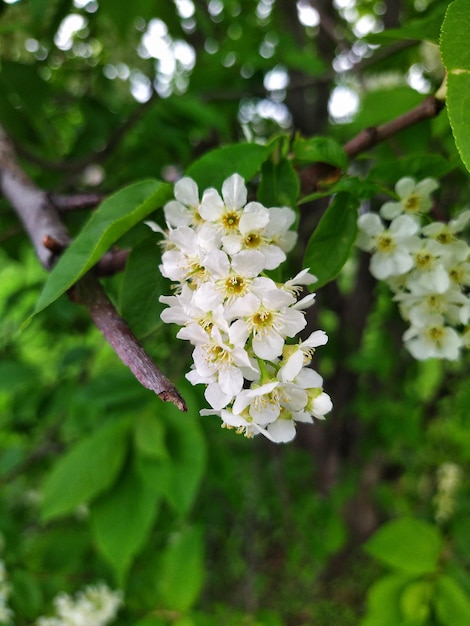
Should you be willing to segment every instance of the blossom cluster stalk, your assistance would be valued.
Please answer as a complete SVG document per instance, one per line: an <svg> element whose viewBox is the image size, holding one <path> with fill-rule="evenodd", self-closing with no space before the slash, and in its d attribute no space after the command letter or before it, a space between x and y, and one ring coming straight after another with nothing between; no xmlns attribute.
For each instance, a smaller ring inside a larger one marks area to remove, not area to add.
<svg viewBox="0 0 470 626"><path fill-rule="evenodd" d="M398 304L402 317L410 324L403 336L405 346L414 358L421 360L432 358L455 360L459 357L462 348L470 348L470 300L467 294L470 283L470 246L458 236L470 221L470 210L466 210L447 223L430 221L427 215L432 205L431 193L438 188L438 182L431 178L418 182L408 176L399 180L395 187L397 200L385 203L380 209L379 214L369 213L361 215L358 220L359 233L357 246L371 253L370 270L375 278L385 281L394 293L394 299Z"/></svg>
<svg viewBox="0 0 470 626"><path fill-rule="evenodd" d="M202 410L200 414L220 416L223 427L234 428L249 438L261 433L273 442L286 442L295 438L296 422L313 422L314 417L322 419L332 407L331 399L323 390L323 381L320 375L308 366L316 347L327 343L327 335L321 330L314 331L304 342L293 339L306 327L305 309L314 303L315 294L300 297L304 287L317 280L306 268L286 283L275 282L265 271L276 269L296 243L296 233L290 229L295 220L295 213L287 207L267 208L257 202L247 202L247 188L241 175L233 174L223 183L221 196L214 188L206 189L200 199L196 182L186 176L175 184L175 199L165 205L164 212L168 230L164 231L154 223L148 223L152 228L164 235L161 274L177 283L175 295L159 297L168 307L161 314L163 321L181 326L176 336L194 345L192 370L186 375L191 384L205 384L205 397L211 408Z"/></svg>

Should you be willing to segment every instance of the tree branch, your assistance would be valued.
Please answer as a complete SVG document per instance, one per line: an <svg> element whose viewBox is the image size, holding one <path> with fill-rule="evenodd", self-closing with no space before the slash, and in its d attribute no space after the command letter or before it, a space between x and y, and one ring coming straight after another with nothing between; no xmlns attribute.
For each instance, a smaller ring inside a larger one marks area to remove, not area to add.
<svg viewBox="0 0 470 626"><path fill-rule="evenodd" d="M437 116L444 107L444 102L432 96L428 96L415 108L380 126L365 129L343 146L347 155L352 158L372 148L403 130L420 122ZM314 163L300 172L302 191L306 193L317 190L325 181L337 179L340 175L340 171L333 166L323 163Z"/></svg>
<svg viewBox="0 0 470 626"><path fill-rule="evenodd" d="M7 199L21 220L43 266L49 271L70 241L69 234L48 194L33 183L17 163L13 145L0 125L0 191ZM72 290L72 298L88 307L92 319L124 364L128 366L142 385L153 391L164 401L172 401L182 412L187 410L184 400L173 385L153 362L115 309L95 275L88 273ZM125 263L128 251L110 251L97 266L97 272L108 273L119 264Z"/></svg>
<svg viewBox="0 0 470 626"><path fill-rule="evenodd" d="M73 287L70 293L71 299L84 305L88 310L95 324L124 364L128 366L139 382L145 387L153 391L164 401L172 401L181 411L188 411L185 402L175 387L162 373L155 365L124 321L119 315L96 277L90 272Z"/></svg>
<svg viewBox="0 0 470 626"><path fill-rule="evenodd" d="M48 237L58 243L59 252L65 248L70 242L70 237L56 209L50 201L46 193L35 185L18 165L12 143L0 125L0 190L12 206L20 219L34 247L39 260L46 269L50 270L58 258L58 252L43 244Z"/></svg>
<svg viewBox="0 0 470 626"><path fill-rule="evenodd" d="M444 102L438 99L433 96L429 96L413 109L401 115L394 120L377 127L371 127L364 130L351 140L345 144L344 149L349 157L354 157L367 150L388 139L399 132L417 123L437 116L444 106Z"/></svg>

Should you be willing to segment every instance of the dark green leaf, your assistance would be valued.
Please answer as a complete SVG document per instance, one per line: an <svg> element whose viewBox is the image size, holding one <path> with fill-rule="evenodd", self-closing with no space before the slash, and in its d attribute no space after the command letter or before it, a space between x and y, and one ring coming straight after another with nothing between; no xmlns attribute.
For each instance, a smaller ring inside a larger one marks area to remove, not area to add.
<svg viewBox="0 0 470 626"><path fill-rule="evenodd" d="M457 0L449 5L442 27L440 45L442 58L447 71L447 96L446 100L449 118L457 147L464 164L470 171L470 135L468 131L468 112L470 108L470 49L468 45L470 34L470 14L468 0Z"/></svg>
<svg viewBox="0 0 470 626"><path fill-rule="evenodd" d="M290 161L286 159L282 159L276 163L270 160L266 161L262 166L261 175L261 181L258 190L258 199L265 207L271 207L288 206L292 208L296 207L296 204L300 186L298 177Z"/></svg>
<svg viewBox="0 0 470 626"><path fill-rule="evenodd" d="M303 263L304 267L309 267L311 272L318 278L318 282L313 284L313 288L317 289L335 278L349 257L350 251L355 241L357 234L357 212L358 202L354 195L341 191L334 199L320 220L307 245Z"/></svg>
<svg viewBox="0 0 470 626"><path fill-rule="evenodd" d="M370 34L364 37L365 40L373 44L384 44L390 41L401 40L431 41L437 43L439 39L439 33L446 7L445 3L435 3L438 5L421 18L411 20L405 23L399 28L388 29L378 33Z"/></svg>
<svg viewBox="0 0 470 626"><path fill-rule="evenodd" d="M154 234L146 238L134 247L127 261L120 294L120 312L137 337L141 338L151 333L163 323L159 316L165 306L158 301L159 296L169 292L168 285L168 280L163 277L158 266L161 256L159 245L159 237Z"/></svg>
<svg viewBox="0 0 470 626"><path fill-rule="evenodd" d="M38 301L34 313L34 315L46 308L74 284L90 269L95 265L112 244L137 223L141 221L157 208L161 206L171 197L171 188L168 184L153 180L147 180L130 185L107 198L100 206L64 253L50 274Z"/></svg>
<svg viewBox="0 0 470 626"><path fill-rule="evenodd" d="M412 518L402 518L390 522L381 527L365 544L365 548L370 555L389 566L402 571L418 575L419 574L434 573L437 567L439 555L442 548L442 538L438 529L427 522Z"/></svg>
<svg viewBox="0 0 470 626"><path fill-rule="evenodd" d="M201 193L206 188L213 187L220 189L224 180L236 172L248 181L258 172L262 164L269 156L273 149L272 143L266 146L252 143L241 143L222 147L207 153L187 169L186 174L197 182Z"/></svg>
<svg viewBox="0 0 470 626"><path fill-rule="evenodd" d="M75 445L66 455L60 458L43 484L42 516L45 521L68 514L75 510L77 506L85 502L89 502L111 485L120 470L126 454L129 424L123 420L109 423Z"/></svg>
<svg viewBox="0 0 470 626"><path fill-rule="evenodd" d="M90 511L91 527L98 549L112 566L115 572L118 584L122 585L133 560L145 543L153 525L158 511L157 505L159 498L158 492L142 481L132 470L128 470L112 490L93 503Z"/></svg>
<svg viewBox="0 0 470 626"><path fill-rule="evenodd" d="M335 140L329 137L314 137L310 139L297 138L294 142L293 147L293 154L295 158L300 161L306 161L312 163L319 162L331 165L344 170L348 164L348 158L342 146Z"/></svg>
<svg viewBox="0 0 470 626"><path fill-rule="evenodd" d="M448 160L441 156L436 154L417 154L390 161L381 162L371 168L368 178L371 181L379 181L390 186L394 186L399 179L406 176L410 176L418 180L429 177L440 178L449 172L456 166Z"/></svg>

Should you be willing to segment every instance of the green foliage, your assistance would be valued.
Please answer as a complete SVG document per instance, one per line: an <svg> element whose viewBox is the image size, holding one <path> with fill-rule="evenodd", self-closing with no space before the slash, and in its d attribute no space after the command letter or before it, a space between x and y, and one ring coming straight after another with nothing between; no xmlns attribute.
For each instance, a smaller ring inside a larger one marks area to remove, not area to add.
<svg viewBox="0 0 470 626"><path fill-rule="evenodd" d="M396 181L405 176L440 180L430 216L443 221L459 213L467 201L469 166L468 97L470 8L467 0L402 1L398 16L392 3L357 0L352 10L331 2L318 16L308 3L234 1L206 2L89 2L33 0L0 4L0 123L15 143L21 165L40 188L61 194L104 193L110 195L87 220L78 212L60 211L75 239L46 280L7 198L0 199L0 559L5 565L15 626L28 626L51 612L58 593L74 594L99 580L123 590L125 601L112 626L357 626L467 626L470 622L470 490L464 478L451 491L443 489L439 471L451 464L463 478L470 470L468 362L413 362L402 347L404 327L388 289L371 281L365 257L354 249L358 209L373 210L394 196ZM317 305L307 312L306 334L319 327L328 330L328 344L312 357L335 404L327 420L299 429L297 443L276 448L266 441L244 439L218 426L217 417L199 417L199 410L207 405L200 386L193 388L183 379L192 355L160 320L159 295L172 293L170 283L159 274L160 240L141 223L151 217L164 226L160 209L172 195L171 183L184 175L194 177L200 189L217 188L235 171L246 178L250 197L269 207L288 206L296 211L300 237L284 272L291 277L304 265L317 275ZM140 387L91 325L86 313L61 296L114 245L131 248L125 271L104 281L111 298L157 364L177 385L188 404L187 415ZM441 29L441 54L447 71L447 111L398 131L351 160L342 147L360 133L404 115L438 90L444 75L436 44ZM83 27L66 41L61 22L72 13L83 18ZM356 97L357 108L335 113L337 95L343 104ZM34 305L43 314L19 331ZM151 27L153 48L144 48Z"/></svg>
<svg viewBox="0 0 470 626"><path fill-rule="evenodd" d="M248 180L252 178L258 171L273 149L272 145L265 146L249 143L242 143L220 148L207 153L202 157L193 163L186 171L186 175L195 180L199 186L200 190L213 187L220 189L224 180L234 173L238 173L244 178Z"/></svg>
<svg viewBox="0 0 470 626"><path fill-rule="evenodd" d="M81 441L68 452L56 465L45 481L43 489L42 514L44 520L49 520L73 512L80 504L88 503L112 484L122 466L126 455L129 424L127 420L121 420L104 425L94 433Z"/></svg>
<svg viewBox="0 0 470 626"><path fill-rule="evenodd" d="M322 217L317 227L308 242L303 262L305 267L309 267L312 273L318 278L317 282L312 286L316 289L324 285L336 277L347 260L351 249L356 239L357 231L357 210L358 202L353 195L343 192L336 196Z"/></svg>
<svg viewBox="0 0 470 626"><path fill-rule="evenodd" d="M78 236L74 239L50 274L35 308L34 314L39 313L53 302L82 277L87 271L91 269L108 249L114 243L133 226L140 222L152 212L163 204L170 197L170 189L168 185L157 181L143 181L129 186L107 198L92 216Z"/></svg>
<svg viewBox="0 0 470 626"><path fill-rule="evenodd" d="M470 105L470 55L467 44L470 31L470 17L467 0L457 0L449 5L442 27L440 43L441 53L447 72L447 93L446 100L449 117L456 143L461 157L466 167L470 170L470 141L468 137L468 121L467 112Z"/></svg>
<svg viewBox="0 0 470 626"><path fill-rule="evenodd" d="M417 519L410 518L408 519L400 519L390 522L382 527L365 545L367 552L376 559L389 566L410 574L416 575L430 573L436 570L439 556L443 542L439 532L434 526Z"/></svg>
<svg viewBox="0 0 470 626"><path fill-rule="evenodd" d="M127 261L120 289L120 312L137 337L144 337L155 331L161 324L160 313L164 307L158 300L159 295L168 292L168 281L158 273L155 278L158 252L158 242L153 234L142 240L133 247Z"/></svg>

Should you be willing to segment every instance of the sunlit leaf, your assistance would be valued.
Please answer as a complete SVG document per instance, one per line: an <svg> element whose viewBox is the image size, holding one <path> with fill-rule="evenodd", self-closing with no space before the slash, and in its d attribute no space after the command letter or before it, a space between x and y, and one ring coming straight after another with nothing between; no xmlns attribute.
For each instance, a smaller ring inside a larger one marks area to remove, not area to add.
<svg viewBox="0 0 470 626"><path fill-rule="evenodd" d="M389 566L402 571L415 574L433 573L436 569L443 541L439 530L434 526L421 520L413 518L402 518L390 522L381 527L365 544L366 551L376 559Z"/></svg>
<svg viewBox="0 0 470 626"><path fill-rule="evenodd" d="M449 5L442 27L440 45L443 61L447 71L447 94L446 101L449 118L457 147L464 164L470 171L470 135L468 131L468 112L470 108L470 49L468 45L470 34L470 14L468 0L457 0Z"/></svg>

